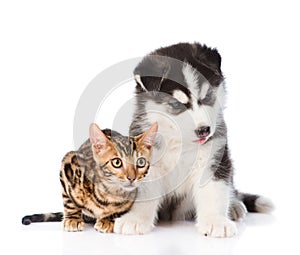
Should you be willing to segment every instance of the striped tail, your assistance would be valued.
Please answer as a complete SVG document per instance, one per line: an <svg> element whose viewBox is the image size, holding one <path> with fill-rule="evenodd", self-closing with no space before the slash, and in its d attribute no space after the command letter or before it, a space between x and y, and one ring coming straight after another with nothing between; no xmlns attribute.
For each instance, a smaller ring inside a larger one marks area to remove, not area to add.
<svg viewBox="0 0 300 255"><path fill-rule="evenodd" d="M22 219L22 224L24 225L28 225L35 222L61 222L63 219L63 214L62 212L58 212L56 213L36 214L24 216Z"/></svg>
<svg viewBox="0 0 300 255"><path fill-rule="evenodd" d="M22 220L22 224L25 225L30 225L31 223L42 222L59 222L63 221L63 218L64 216L62 212L58 212L56 213L52 213L38 214L28 215L23 217ZM90 224L94 224L96 223L96 219L92 217L82 214L83 221L86 223Z"/></svg>
<svg viewBox="0 0 300 255"><path fill-rule="evenodd" d="M257 195L245 193L242 193L238 192L237 195L238 199L242 201L246 207L248 212L268 213L272 212L275 208L275 207L272 201L269 199L265 197Z"/></svg>

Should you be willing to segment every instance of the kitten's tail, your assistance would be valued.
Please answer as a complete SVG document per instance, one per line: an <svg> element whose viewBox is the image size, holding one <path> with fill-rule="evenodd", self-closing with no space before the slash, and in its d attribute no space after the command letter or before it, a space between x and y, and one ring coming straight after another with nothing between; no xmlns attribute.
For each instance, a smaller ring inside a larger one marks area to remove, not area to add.
<svg viewBox="0 0 300 255"><path fill-rule="evenodd" d="M242 201L246 207L248 212L271 213L269 212L272 212L275 208L275 207L272 201L269 199L265 197L257 195L247 193L243 193L239 192L237 194L238 199Z"/></svg>
<svg viewBox="0 0 300 255"><path fill-rule="evenodd" d="M49 213L39 214L27 215L22 218L22 224L25 225L30 225L31 223L42 222L59 222L63 221L63 216L64 218L63 212L58 212L56 213ZM94 224L96 223L96 219L92 217L82 214L82 218L85 223Z"/></svg>
<svg viewBox="0 0 300 255"><path fill-rule="evenodd" d="M61 222L63 219L63 214L62 212L58 212L56 213L36 214L24 216L22 219L22 224L24 225L28 225L35 222Z"/></svg>

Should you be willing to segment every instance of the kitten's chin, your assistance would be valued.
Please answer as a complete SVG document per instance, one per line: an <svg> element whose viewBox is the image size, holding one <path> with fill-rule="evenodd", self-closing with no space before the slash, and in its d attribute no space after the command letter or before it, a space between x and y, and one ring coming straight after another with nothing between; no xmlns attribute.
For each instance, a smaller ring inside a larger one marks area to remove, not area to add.
<svg viewBox="0 0 300 255"><path fill-rule="evenodd" d="M134 191L137 187L138 186L132 185L123 185L122 188L124 191L129 192Z"/></svg>

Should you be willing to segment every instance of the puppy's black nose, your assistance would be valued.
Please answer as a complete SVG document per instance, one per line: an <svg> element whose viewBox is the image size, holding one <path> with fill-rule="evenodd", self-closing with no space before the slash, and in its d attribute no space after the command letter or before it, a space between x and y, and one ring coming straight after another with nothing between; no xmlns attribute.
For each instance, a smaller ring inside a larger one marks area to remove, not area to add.
<svg viewBox="0 0 300 255"><path fill-rule="evenodd" d="M201 138L205 138L205 137L209 136L210 132L210 127L208 126L202 126L195 130L195 132L197 136L197 137Z"/></svg>

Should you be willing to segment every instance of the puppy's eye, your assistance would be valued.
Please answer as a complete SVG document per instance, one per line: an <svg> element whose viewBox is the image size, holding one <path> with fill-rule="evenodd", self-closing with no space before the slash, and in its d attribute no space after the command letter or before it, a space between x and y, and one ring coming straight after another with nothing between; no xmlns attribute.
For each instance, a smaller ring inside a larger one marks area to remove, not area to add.
<svg viewBox="0 0 300 255"><path fill-rule="evenodd" d="M145 167L146 163L146 159L142 157L140 157L139 159L138 157L136 164L138 168L140 168Z"/></svg>
<svg viewBox="0 0 300 255"><path fill-rule="evenodd" d="M116 168L120 168L122 165L122 160L119 158L115 158L111 160L111 162L112 166Z"/></svg>
<svg viewBox="0 0 300 255"><path fill-rule="evenodd" d="M184 104L183 104L178 101L173 101L175 102L170 102L169 105L174 109L182 109L184 106Z"/></svg>

